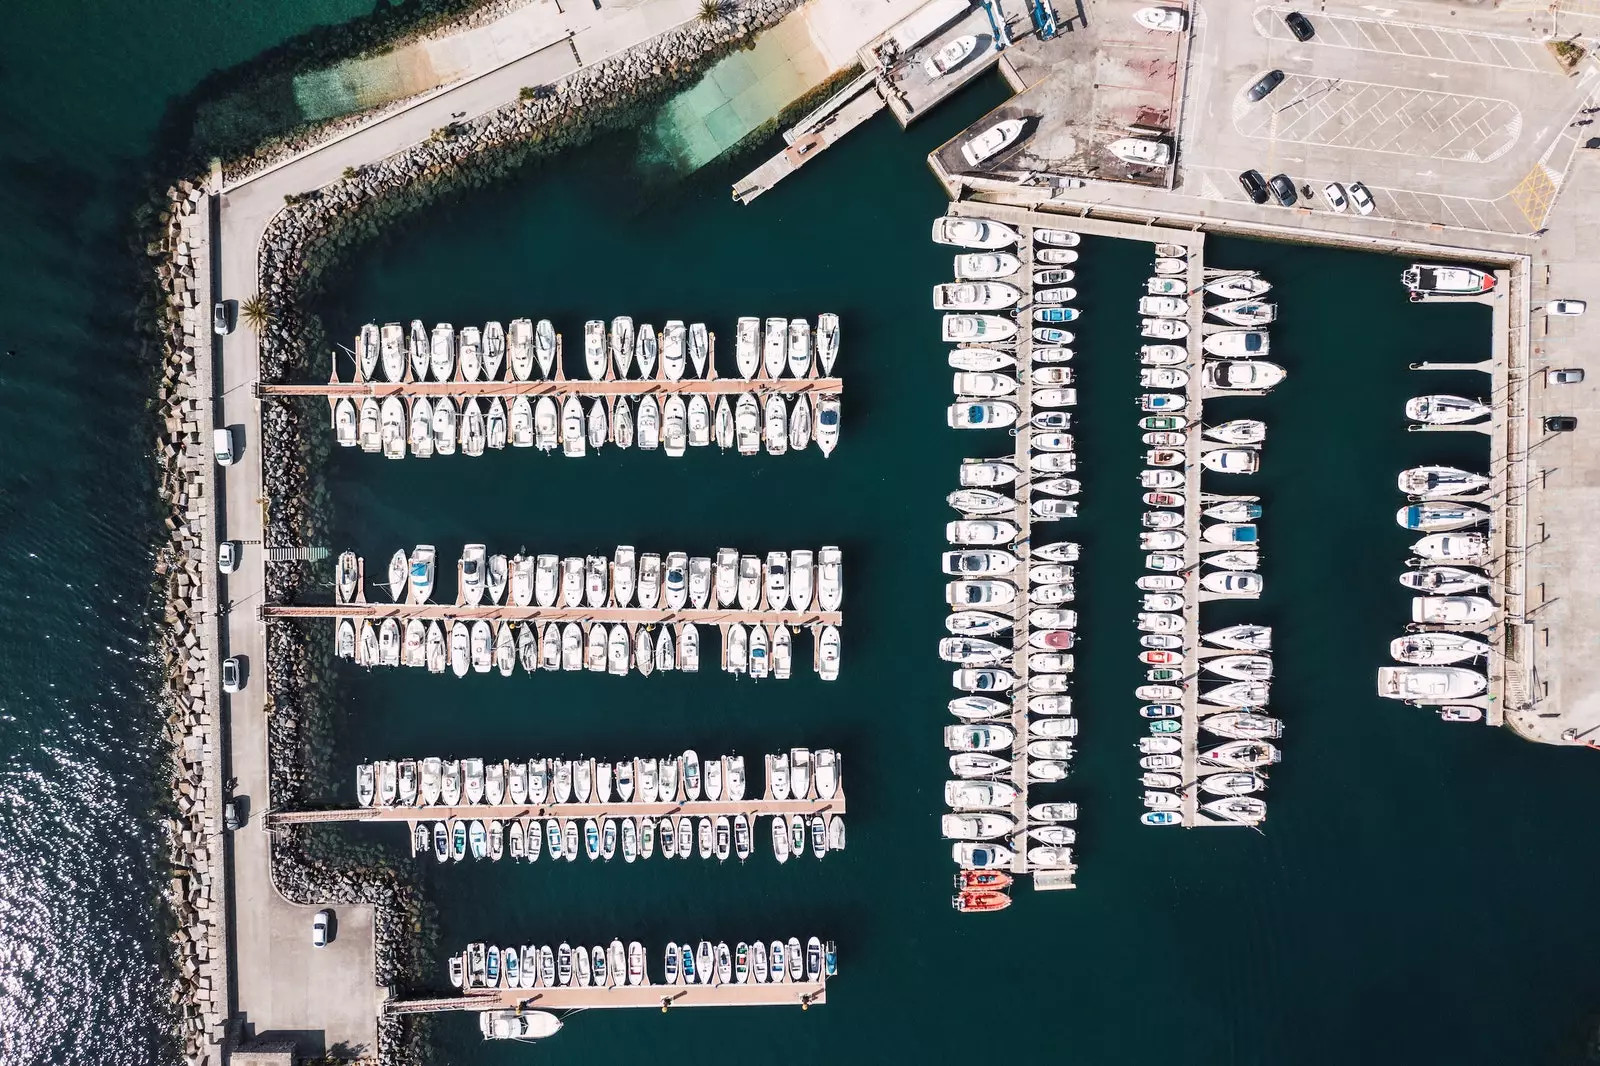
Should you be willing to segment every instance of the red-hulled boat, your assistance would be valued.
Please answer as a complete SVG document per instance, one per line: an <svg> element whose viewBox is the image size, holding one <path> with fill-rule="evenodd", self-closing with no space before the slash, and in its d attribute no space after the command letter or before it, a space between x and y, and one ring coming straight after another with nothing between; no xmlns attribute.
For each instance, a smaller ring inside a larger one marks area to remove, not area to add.
<svg viewBox="0 0 1600 1066"><path fill-rule="evenodd" d="M985 912L1003 910L1011 904L1011 898L1003 891L984 889L967 889L953 897L952 906L959 912Z"/></svg>
<svg viewBox="0 0 1600 1066"><path fill-rule="evenodd" d="M983 869L964 869L955 874L955 886L957 890L980 889L997 890L1007 888L1013 880L1010 874L1001 870Z"/></svg>

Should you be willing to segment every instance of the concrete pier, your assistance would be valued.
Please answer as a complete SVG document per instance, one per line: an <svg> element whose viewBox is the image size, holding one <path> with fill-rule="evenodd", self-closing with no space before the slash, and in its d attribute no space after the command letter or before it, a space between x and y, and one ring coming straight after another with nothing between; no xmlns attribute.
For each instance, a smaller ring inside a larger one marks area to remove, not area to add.
<svg viewBox="0 0 1600 1066"><path fill-rule="evenodd" d="M658 984L606 987L568 987L477 990L452 998L392 1000L384 1005L385 1014L403 1014L524 1009L549 1011L627 1008L649 1008L664 1010L681 1007L732 1006L815 1006L826 1002L824 979L814 982L705 985L674 985Z"/></svg>

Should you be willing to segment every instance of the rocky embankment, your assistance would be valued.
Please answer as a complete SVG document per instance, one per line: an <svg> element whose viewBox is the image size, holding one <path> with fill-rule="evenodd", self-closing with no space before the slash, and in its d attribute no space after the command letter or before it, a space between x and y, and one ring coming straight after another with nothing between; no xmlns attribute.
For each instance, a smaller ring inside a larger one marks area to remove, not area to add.
<svg viewBox="0 0 1600 1066"><path fill-rule="evenodd" d="M169 191L161 236L147 251L156 261L162 353L156 450L160 491L165 507L166 542L158 548L155 571L165 602L160 644L167 734L172 747L171 783L174 807L168 818L172 873L168 894L176 922L173 939L177 977L170 996L179 1015L185 1058L192 1063L208 1062L223 1037L227 992L223 886L222 796L217 708L209 667L215 630L205 617L214 576L207 530L211 477L208 409L202 405L210 374L201 372L210 356L210 327L205 264L196 260L206 225L202 190L184 181Z"/></svg>

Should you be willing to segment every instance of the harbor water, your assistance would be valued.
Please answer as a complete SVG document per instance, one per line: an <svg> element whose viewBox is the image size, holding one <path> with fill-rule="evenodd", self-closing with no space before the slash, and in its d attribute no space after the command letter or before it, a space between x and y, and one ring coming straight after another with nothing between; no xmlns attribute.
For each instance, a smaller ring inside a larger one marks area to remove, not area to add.
<svg viewBox="0 0 1600 1066"><path fill-rule="evenodd" d="M1038 895L1021 886L1004 914L960 917L948 909L952 863L939 833L949 668L934 653L944 614L938 560L960 457L1006 453L1010 437L945 429L950 380L928 290L949 276L951 251L927 240L944 202L923 161L928 150L1004 97L988 79L906 134L882 115L749 208L729 201L728 185L776 145L675 183L637 165L640 137L629 131L399 223L336 275L318 310L341 338L368 320L478 321L550 316L574 352L586 317L704 320L718 333L726 373L736 316L841 314L844 426L838 451L769 457L605 451L579 460L519 451L396 462L340 450L330 466L337 548L360 550L375 570L396 547L432 542L448 562L469 539L503 552L746 551L842 546L846 578L841 679L752 682L723 674L448 676L340 667L343 720L333 763L410 756L658 755L834 747L845 755L849 849L777 866L763 840L745 869L697 860L416 866L440 917L438 991L445 952L465 942L644 941L656 970L664 941L821 936L838 942L841 971L820 1008L579 1014L543 1053L606 1066L650 1055L950 1063L1006 1052L1092 1063L1282 1064L1588 1062L1600 1015L1589 896L1600 867L1584 817L1596 793L1594 753L1556 750L1375 698L1372 675L1407 619L1407 594L1396 581L1413 538L1394 525L1396 471L1427 460L1481 465L1487 450L1477 435L1406 433L1401 403L1424 390L1482 394L1486 377L1409 373L1410 361L1487 356L1487 309L1407 304L1394 258L1208 238L1209 264L1259 269L1277 284L1273 352L1290 376L1269 398L1215 402L1210 418L1256 415L1270 422L1263 471L1236 489L1263 495L1263 601L1204 607L1207 625L1250 619L1276 626L1273 713L1285 720L1284 762L1273 769L1266 834L1139 827L1136 631L1140 444L1134 306L1149 265L1149 246L1086 238L1080 266L1076 425L1084 517L1059 529L1085 546L1078 572L1080 754L1070 781L1039 796L1080 802L1078 890ZM0 721L0 897L9 934L0 962L0 1062L166 1063L162 822L166 786L147 637L149 433L138 426L147 371L123 346L132 299L106 286L100 265L123 253L119 223L134 204L125 164L148 154L163 98L286 34L357 10L328 0L298 0L241 20L204 4L21 9L10 20L33 47L6 59L0 196L13 223L0 238L4 427L4 717ZM482 1044L468 1015L437 1020L442 1063L527 1062L540 1051ZM401 850L401 830L344 829ZM328 795L353 802L353 771L328 784Z"/></svg>

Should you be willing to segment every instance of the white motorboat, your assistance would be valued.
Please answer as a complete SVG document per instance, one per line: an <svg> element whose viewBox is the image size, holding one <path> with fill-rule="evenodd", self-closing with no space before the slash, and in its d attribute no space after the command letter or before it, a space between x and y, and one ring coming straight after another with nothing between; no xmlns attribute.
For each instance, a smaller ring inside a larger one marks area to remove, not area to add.
<svg viewBox="0 0 1600 1066"><path fill-rule="evenodd" d="M942 319L942 337L946 342L980 344L1008 340L1016 336L1018 327L1014 321L994 315L970 314L945 314Z"/></svg>
<svg viewBox="0 0 1600 1066"><path fill-rule="evenodd" d="M976 35L967 34L956 37L948 41L924 60L922 68L930 80L937 80L965 62L977 49L979 40Z"/></svg>
<svg viewBox="0 0 1600 1066"><path fill-rule="evenodd" d="M710 445L712 432L710 408L706 396L697 393L690 397L687 405L686 420L687 444L691 447L705 447ZM796 403L797 412L801 402L807 400L803 395ZM625 403L618 406L620 411L625 411ZM809 430L810 419L808 415L806 422Z"/></svg>
<svg viewBox="0 0 1600 1066"><path fill-rule="evenodd" d="M462 453L469 456L482 456L487 443L487 432L485 415L481 400L475 397L465 397L458 421L458 438Z"/></svg>
<svg viewBox="0 0 1600 1066"><path fill-rule="evenodd" d="M963 780L950 780L945 783L944 794L946 805L957 811L1010 810L1019 792L1013 784L1001 781Z"/></svg>
<svg viewBox="0 0 1600 1066"><path fill-rule="evenodd" d="M429 352L429 369L434 380L439 381L449 381L455 378L456 367L454 327L447 323L439 323L431 330Z"/></svg>
<svg viewBox="0 0 1600 1066"><path fill-rule="evenodd" d="M1011 649L991 641L970 637L946 637L939 642L939 655L944 661L966 665L1009 665L1013 657Z"/></svg>
<svg viewBox="0 0 1600 1066"><path fill-rule="evenodd" d="M788 325L786 351L786 360L789 374L792 378L801 379L809 377L812 364L811 328L809 323L803 318L791 319Z"/></svg>
<svg viewBox="0 0 1600 1066"><path fill-rule="evenodd" d="M1236 391L1259 391L1273 388L1286 377L1286 370L1277 364L1261 360L1217 360L1206 362L1203 371L1204 383L1213 389Z"/></svg>
<svg viewBox="0 0 1600 1066"><path fill-rule="evenodd" d="M982 402L958 402L949 406L947 410L947 423L951 428L969 429L1006 428L1015 424L1020 412L1015 404L1001 400Z"/></svg>
<svg viewBox="0 0 1600 1066"><path fill-rule="evenodd" d="M1206 314L1231 325L1250 327L1269 324L1276 319L1276 304L1250 299L1240 299L1206 308Z"/></svg>
<svg viewBox="0 0 1600 1066"><path fill-rule="evenodd" d="M1183 389L1189 385L1189 372L1181 367L1160 366L1158 367L1144 367L1140 368L1139 385L1144 388L1167 389Z"/></svg>
<svg viewBox="0 0 1600 1066"><path fill-rule="evenodd" d="M968 695L954 698L948 702L948 708L952 714L963 721L976 722L993 720L1010 714L1013 708L1009 702L982 696Z"/></svg>
<svg viewBox="0 0 1600 1066"><path fill-rule="evenodd" d="M635 440L635 427L631 404L626 396L616 398L616 405L612 419L612 441L620 448L631 448Z"/></svg>
<svg viewBox="0 0 1600 1066"><path fill-rule="evenodd" d="M965 460L959 469L958 478L962 487L991 487L1008 485L1014 482L1019 474L1016 466L1009 462L1000 460Z"/></svg>
<svg viewBox="0 0 1600 1066"><path fill-rule="evenodd" d="M979 311L998 310L1014 306L1021 300L1023 292L1015 286L1002 282L986 282L967 281L936 285L933 290L933 307L937 310Z"/></svg>
<svg viewBox="0 0 1600 1066"><path fill-rule="evenodd" d="M523 448L532 448L535 442L533 407L528 396L519 394L512 401L509 413L508 442L512 447Z"/></svg>
<svg viewBox="0 0 1600 1066"><path fill-rule="evenodd" d="M775 379L780 376L785 365L786 341L788 326L787 319L780 317L770 317L765 320L762 350L762 370L765 377Z"/></svg>
<svg viewBox="0 0 1600 1066"><path fill-rule="evenodd" d="M663 376L670 381L677 381L682 379L687 368L686 350L687 330L682 320L668 320L664 326L659 338L659 352Z"/></svg>
<svg viewBox="0 0 1600 1066"><path fill-rule="evenodd" d="M734 428L739 454L755 455L760 450L761 436L761 412L759 403L753 395L745 394L740 396L735 407Z"/></svg>
<svg viewBox="0 0 1600 1066"><path fill-rule="evenodd" d="M827 458L836 447L839 439L841 402L838 394L830 394L817 397L813 418L813 423L811 435L823 457Z"/></svg>
<svg viewBox="0 0 1600 1066"><path fill-rule="evenodd" d="M605 376L607 367L606 336L604 321L599 320L588 320L585 324L585 368L591 380L600 380Z"/></svg>
<svg viewBox="0 0 1600 1066"><path fill-rule="evenodd" d="M1142 27L1150 31L1175 33L1184 30L1186 23L1185 12L1178 8L1150 6L1138 9L1133 14L1133 19Z"/></svg>
<svg viewBox="0 0 1600 1066"><path fill-rule="evenodd" d="M1493 617L1496 610L1494 603L1488 597L1469 595L1465 596L1425 596L1413 598L1411 614L1414 622L1422 624L1464 626L1481 625Z"/></svg>
<svg viewBox="0 0 1600 1066"><path fill-rule="evenodd" d="M1010 520L964 520L946 523L946 538L951 544L970 546L987 546L1008 544L1015 540L1020 528Z"/></svg>
<svg viewBox="0 0 1600 1066"><path fill-rule="evenodd" d="M976 167L999 154L1016 141L1023 134L1024 122L1019 119L1007 119L996 123L965 141L961 146L961 153L969 166Z"/></svg>
<svg viewBox="0 0 1600 1066"><path fill-rule="evenodd" d="M1270 350L1270 339L1267 333L1261 330L1221 330L1208 335L1203 339L1202 346L1205 352L1218 357L1233 359L1247 359L1268 354Z"/></svg>
<svg viewBox="0 0 1600 1066"><path fill-rule="evenodd" d="M1478 493L1488 488L1491 482L1488 477L1450 466L1424 466L1409 468L1400 473L1397 479L1398 489L1407 495L1424 499L1443 499Z"/></svg>
<svg viewBox="0 0 1600 1066"><path fill-rule="evenodd" d="M484 368L482 338L481 330L475 326L463 326L457 337L457 359L460 376L464 381L473 381L482 380Z"/></svg>
<svg viewBox="0 0 1600 1066"><path fill-rule="evenodd" d="M1487 643L1461 634L1425 632L1397 638L1390 643L1390 655L1400 662L1421 665L1449 665L1487 656L1492 648Z"/></svg>
<svg viewBox="0 0 1600 1066"><path fill-rule="evenodd" d="M1138 166L1166 167L1172 163L1172 147L1163 142L1142 138L1124 138L1111 142L1106 149L1118 159L1124 162Z"/></svg>
<svg viewBox="0 0 1600 1066"><path fill-rule="evenodd" d="M752 315L738 318L736 325L735 344L736 367L740 377L747 381L753 377L760 365L760 320Z"/></svg>
<svg viewBox="0 0 1600 1066"><path fill-rule="evenodd" d="M1380 667L1378 671L1378 696L1418 703L1433 704L1475 697L1487 689L1487 680L1483 674L1463 667L1447 666L1407 666Z"/></svg>
<svg viewBox="0 0 1600 1066"><path fill-rule="evenodd" d="M1018 233L1010 227L995 221L984 219L946 216L933 221L932 238L936 243L976 249L990 250L1009 247L1017 244L1019 239ZM1035 231L1036 240L1040 231Z"/></svg>
<svg viewBox="0 0 1600 1066"><path fill-rule="evenodd" d="M967 814L946 814L941 817L941 832L946 839L971 841L992 840L1010 835L1016 828L1016 823L1008 816L992 813L971 813Z"/></svg>
<svg viewBox="0 0 1600 1066"><path fill-rule="evenodd" d="M1203 452L1201 456L1201 464L1204 468L1218 473L1247 474L1256 472L1259 468L1260 452L1254 449L1224 448Z"/></svg>
<svg viewBox="0 0 1600 1066"><path fill-rule="evenodd" d="M667 397L662 407L662 418L661 441L662 450L670 457L680 457L685 453L688 442L687 409L682 395L672 394Z"/></svg>
<svg viewBox="0 0 1600 1066"><path fill-rule="evenodd" d="M1187 315L1189 310L1188 301L1182 297L1163 295L1144 295L1138 300L1138 313L1145 316L1163 318L1179 318Z"/></svg>
<svg viewBox="0 0 1600 1066"><path fill-rule="evenodd" d="M355 447L359 441L359 430L357 408L350 398L341 396L336 403L333 418L336 442L342 447Z"/></svg>
<svg viewBox="0 0 1600 1066"><path fill-rule="evenodd" d="M1190 331L1189 324L1181 319L1171 318L1141 318L1140 332L1143 337L1165 340L1175 340L1187 337Z"/></svg>
<svg viewBox="0 0 1600 1066"><path fill-rule="evenodd" d="M1482 533L1434 533L1421 538L1412 545L1413 552L1421 559L1433 562L1477 562L1487 557L1487 539Z"/></svg>
<svg viewBox="0 0 1600 1066"><path fill-rule="evenodd" d="M1073 358L1075 352L1069 347L1035 345L1032 350L1031 361L1035 364L1058 364L1070 362Z"/></svg>
<svg viewBox="0 0 1600 1066"><path fill-rule="evenodd" d="M506 448L508 438L508 423L505 405L503 399L497 396L489 400L487 412L484 418L484 443L488 448L499 450Z"/></svg>
<svg viewBox="0 0 1600 1066"><path fill-rule="evenodd" d="M460 588L462 601L470 606L477 606L482 600L485 589L487 554L486 546L481 544L468 544L464 548L459 567Z"/></svg>
<svg viewBox="0 0 1600 1066"><path fill-rule="evenodd" d="M762 434L767 455L784 455L788 448L788 419L787 408L782 395L775 393L767 395L765 404Z"/></svg>
<svg viewBox="0 0 1600 1066"><path fill-rule="evenodd" d="M532 320L525 318L511 320L507 336L507 364L512 379L519 381L530 381L534 365L534 354L533 350L534 332Z"/></svg>
<svg viewBox="0 0 1600 1066"><path fill-rule="evenodd" d="M1414 300L1426 295L1443 296L1472 296L1491 291L1496 283L1495 275L1473 268L1447 265L1415 263L1402 272L1402 282L1411 293Z"/></svg>
<svg viewBox="0 0 1600 1066"><path fill-rule="evenodd" d="M436 553L433 545L418 545L410 555L407 569L410 592L410 602L417 604L426 603L431 594L434 582Z"/></svg>
<svg viewBox="0 0 1600 1066"><path fill-rule="evenodd" d="M1011 253L986 253L978 252L960 254L954 257L953 274L957 279L977 281L990 280L1008 277L1017 273L1021 268L1021 260Z"/></svg>
<svg viewBox="0 0 1600 1066"><path fill-rule="evenodd" d="M1016 679L1010 672L1002 669L961 669L952 672L952 686L960 691L972 693L1007 691L1013 687ZM1004 746L1009 747L1009 739Z"/></svg>
<svg viewBox="0 0 1600 1066"><path fill-rule="evenodd" d="M953 391L959 396L981 398L997 398L1006 397L1016 393L1018 386L1016 378L1006 374L975 372L959 372L953 375Z"/></svg>
<svg viewBox="0 0 1600 1066"><path fill-rule="evenodd" d="M1264 579L1258 573L1248 572L1222 571L1204 574L1200 580L1201 587L1207 591L1223 595L1258 596L1264 588Z"/></svg>
<svg viewBox="0 0 1600 1066"><path fill-rule="evenodd" d="M380 406L380 421L379 434L381 450L386 458L399 459L406 455L407 445L407 416L404 403L398 396L388 396Z"/></svg>
<svg viewBox="0 0 1600 1066"><path fill-rule="evenodd" d="M824 546L817 552L817 598L821 610L828 612L838 611L842 601L842 554L839 548L834 546Z"/></svg>
<svg viewBox="0 0 1600 1066"><path fill-rule="evenodd" d="M545 452L553 450L562 440L564 426L562 417L553 398L549 396L540 396L534 405L534 430L536 447Z"/></svg>
<svg viewBox="0 0 1600 1066"><path fill-rule="evenodd" d="M1270 283L1251 272L1246 272L1217 278L1205 284L1204 289L1209 294L1227 300L1236 300L1260 297L1273 288Z"/></svg>

